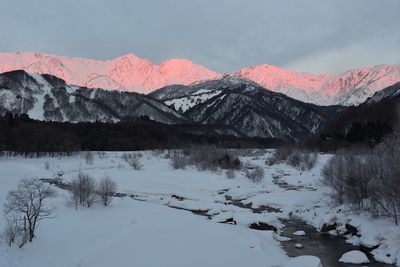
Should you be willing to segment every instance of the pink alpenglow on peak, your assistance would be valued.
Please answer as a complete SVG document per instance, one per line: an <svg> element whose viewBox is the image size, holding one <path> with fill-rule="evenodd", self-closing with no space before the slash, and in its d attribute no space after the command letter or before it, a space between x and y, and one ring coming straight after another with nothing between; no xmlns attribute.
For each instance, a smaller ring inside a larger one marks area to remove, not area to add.
<svg viewBox="0 0 400 267"><path fill-rule="evenodd" d="M320 74L300 73L291 71L281 68L265 64L260 65L248 67L238 71L233 74L243 77L257 82L263 86L272 90L280 91L278 89L289 88L298 88L304 89L310 91L319 91L324 80L328 79L334 75L326 74Z"/></svg>
<svg viewBox="0 0 400 267"><path fill-rule="evenodd" d="M249 79L271 90L283 93L293 98L306 102L324 105L338 104L347 105L356 105L362 103L376 92L396 83L400 81L400 65L379 65L354 69L338 74L322 74L300 73L264 64L241 69L233 74L235 75Z"/></svg>
<svg viewBox="0 0 400 267"><path fill-rule="evenodd" d="M206 80L220 79L224 76L186 59L173 59L167 60L157 65L148 60L140 58L133 54L125 55L114 59L101 61L75 57L67 57L42 53L20 52L10 52L8 53L0 53L0 73L21 69L33 73L54 75L64 80L69 84L88 87L115 90L133 91L141 93L148 93L168 85L177 84L186 85ZM400 81L400 65L379 65L354 69L338 74L317 74L296 72L269 65L263 64L242 69L232 74L253 81L270 90L283 93L300 101L322 105L340 104L345 105L356 105L362 103L376 92L394 84Z"/></svg>
<svg viewBox="0 0 400 267"><path fill-rule="evenodd" d="M100 88L114 90L120 90L133 91L141 93L147 93L165 86L173 84L182 84L186 85L197 81L215 79L219 79L221 75L202 66L195 64L188 60L182 59L173 59L165 61L158 65L153 63L148 60L137 57L136 55L130 54L109 60L100 61L76 57L67 57L48 54L25 52L16 52L12 53L0 53L0 73L21 69L31 73L55 75L70 84L92 88Z"/></svg>

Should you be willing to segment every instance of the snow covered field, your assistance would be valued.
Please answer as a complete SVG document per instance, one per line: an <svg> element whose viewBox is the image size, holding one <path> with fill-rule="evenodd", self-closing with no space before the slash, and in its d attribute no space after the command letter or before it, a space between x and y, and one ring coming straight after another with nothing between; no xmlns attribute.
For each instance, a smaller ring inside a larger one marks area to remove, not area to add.
<svg viewBox="0 0 400 267"><path fill-rule="evenodd" d="M107 174L117 183L118 192L127 196L114 198L110 207L104 207L98 204L91 208L75 209L66 205L67 192L57 188L57 198L50 200L56 208L55 218L42 221L35 240L21 249L0 243L0 266L21 267L132 266L319 266L319 260L313 257L290 258L281 247L283 225L279 219L300 218L319 229L326 223L332 224L336 222L339 227L330 234L340 234L345 231L345 224L356 226L359 235L349 236L347 241L357 245L376 248L371 253L380 261L400 265L400 230L391 219L372 219L364 214L354 214L348 207L335 207L328 197L329 189L320 184L320 170L330 155L321 155L312 171L299 171L283 163L267 167L265 161L270 155L270 151L242 157L242 161L263 166L266 178L256 185L238 171L234 179L228 179L223 172L199 171L192 166L180 171L171 168L167 153L141 152L142 170L135 170L121 158L123 153L112 152L95 154L93 164L87 164L82 156L30 159L18 157L0 159L0 203L4 203L8 191L15 188L21 178L60 178L68 182L75 178L80 170L100 180ZM278 231L263 231L248 228L252 224L262 225Z"/></svg>

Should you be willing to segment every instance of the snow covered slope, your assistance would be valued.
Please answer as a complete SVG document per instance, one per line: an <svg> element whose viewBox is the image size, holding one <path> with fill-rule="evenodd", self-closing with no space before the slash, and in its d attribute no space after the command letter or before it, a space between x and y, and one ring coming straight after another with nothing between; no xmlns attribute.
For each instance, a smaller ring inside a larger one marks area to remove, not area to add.
<svg viewBox="0 0 400 267"><path fill-rule="evenodd" d="M82 58L60 56L40 53L18 52L14 53L0 53L0 73L21 69L31 73L48 74L55 76L64 80L69 84L92 88L98 88L131 91L143 93L157 89L167 85L176 84L189 84L201 80L214 79L220 77L220 74L184 59L173 59L165 61L157 65L145 59L140 58L132 54L125 55L111 60L99 61Z"/></svg>
<svg viewBox="0 0 400 267"><path fill-rule="evenodd" d="M337 106L323 107L301 102L279 93L270 91L247 79L227 75L218 80L207 81L187 86L169 86L153 92L148 95L162 101L194 122L207 125L219 125L234 131L236 135L250 137L272 137L290 141L297 140L314 132L337 113L341 108Z"/></svg>
<svg viewBox="0 0 400 267"><path fill-rule="evenodd" d="M314 132L338 111L340 107L321 107L292 99L282 94L273 92L265 89L254 82L234 76L227 76L218 80L212 80L187 86L171 86L156 91L148 96L130 92L111 91L73 86L67 84L62 80L54 76L48 75L30 74L21 70L0 74L0 115L10 112L14 114L28 114L30 118L44 120L76 122L89 121L102 121L113 122L128 118L148 118L155 121L168 124L190 124L206 129L213 129L216 133L241 137L270 137L290 141L297 140Z"/></svg>
<svg viewBox="0 0 400 267"><path fill-rule="evenodd" d="M44 120L78 122L83 121L118 121L124 118L139 118L145 116L156 121L169 124L174 124L188 122L184 117L167 106L151 98L131 92L121 92L89 89L81 87L71 86L67 84L62 80L56 77L48 75L30 74L23 71L15 71L1 74L0 75L0 115L4 115L7 111L16 114L28 114L30 118Z"/></svg>
<svg viewBox="0 0 400 267"><path fill-rule="evenodd" d="M337 223L337 232L344 233L346 224L358 229L357 235L347 234L347 242L356 244L380 246L371 251L375 258L388 263L400 265L400 227L395 225L394 221L386 217L372 218L363 213L356 213L351 206L339 206L329 198L330 189L321 183L321 169L331 156L326 154L319 156L315 167L310 170L301 171L283 163L268 166L264 163L270 156L270 151L250 151L240 157L241 161L260 166L265 171L265 178L258 183L253 183L238 170L234 179L228 179L222 172L200 171L192 166L177 171L170 166L169 154L158 151L137 151L144 169L135 171L124 159L124 153L117 152L93 153L93 162L89 164L84 160L84 154L70 157L0 157L0 213L2 214L8 191L14 190L21 178L57 178L69 183L82 171L98 181L106 175L116 182L119 192L128 195L124 197L115 197L110 207L102 207L100 202L89 208L76 209L65 204L69 193L56 187L58 195L47 204L56 207L54 218L41 221L36 238L21 249L16 246L8 247L4 242L0 242L0 267L108 267L112 266L125 267L139 266L144 267L218 267L222 266L237 267L318 267L320 262L309 257L289 258L283 249L293 245L286 237L289 233L282 223L282 218L291 219L301 218L318 229L325 223ZM295 230L305 230L307 235L300 237L304 249L296 249L295 255L314 255L320 257L323 266L339 266L342 247L335 249L330 242L339 237L318 237L313 228L302 229L300 225ZM278 232L249 229L252 223L264 223L279 228ZM236 225L221 223L230 218L235 221ZM357 248L343 244L344 252ZM5 221L0 220L0 229Z"/></svg>
<svg viewBox="0 0 400 267"><path fill-rule="evenodd" d="M299 73L264 64L257 66L246 68L234 73L235 75L252 80L271 90L283 93L293 98L306 102L322 105L330 105L334 104L347 105L357 105L363 102L369 97L371 97L374 93L400 81L400 65L381 65L359 68L338 74L321 74Z"/></svg>
<svg viewBox="0 0 400 267"><path fill-rule="evenodd" d="M365 101L365 104L370 104L379 102L393 100L391 101L396 101L400 102L400 83L398 83L391 86L389 87L377 92L371 97Z"/></svg>
<svg viewBox="0 0 400 267"><path fill-rule="evenodd" d="M184 85L206 80L218 79L223 76L218 73L184 59L173 59L165 61L157 65L149 61L130 54L109 60L99 61L84 58L68 57L39 53L20 52L0 53L0 73L10 71L22 69L30 73L47 74L53 75L64 80L69 84L92 88L98 88L146 93L150 92L165 86L177 84ZM339 104L344 105L356 105L361 103L378 91L400 81L400 65L381 65L354 69L340 74L321 74L299 73L264 64L241 69L233 74L253 81L270 90L283 93L300 101L323 105Z"/></svg>

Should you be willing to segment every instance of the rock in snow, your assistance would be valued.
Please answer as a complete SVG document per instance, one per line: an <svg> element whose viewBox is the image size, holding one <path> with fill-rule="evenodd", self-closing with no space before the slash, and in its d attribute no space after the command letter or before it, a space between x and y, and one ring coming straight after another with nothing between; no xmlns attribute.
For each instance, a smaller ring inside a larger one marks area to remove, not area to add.
<svg viewBox="0 0 400 267"><path fill-rule="evenodd" d="M303 236L307 234L302 230L300 230L295 232L292 234L298 236Z"/></svg>
<svg viewBox="0 0 400 267"><path fill-rule="evenodd" d="M362 252L357 250L354 250L347 252L344 254L342 256L339 260L339 262L355 264L359 264L368 263L370 262L368 258L365 253Z"/></svg>
<svg viewBox="0 0 400 267"><path fill-rule="evenodd" d="M295 248L301 249L302 247L303 249L303 245L299 243L297 243L296 245L295 243Z"/></svg>
<svg viewBox="0 0 400 267"><path fill-rule="evenodd" d="M319 258L315 256L310 256L307 255L303 256L299 256L291 259L283 266L286 267L323 267L323 266Z"/></svg>

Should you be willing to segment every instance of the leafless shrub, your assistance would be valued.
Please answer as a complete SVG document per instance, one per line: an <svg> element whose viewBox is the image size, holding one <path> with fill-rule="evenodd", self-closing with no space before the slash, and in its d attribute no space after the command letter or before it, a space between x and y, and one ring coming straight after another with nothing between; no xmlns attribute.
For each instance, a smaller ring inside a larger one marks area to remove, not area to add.
<svg viewBox="0 0 400 267"><path fill-rule="evenodd" d="M103 151L98 151L97 154L100 160L101 159L107 158L107 154Z"/></svg>
<svg viewBox="0 0 400 267"><path fill-rule="evenodd" d="M71 182L70 187L70 197L69 201L76 209L80 206L85 207L91 207L95 203L97 199L96 188L96 183L95 179L88 175L82 172L79 172L78 177Z"/></svg>
<svg viewBox="0 0 400 267"><path fill-rule="evenodd" d="M141 160L142 154L140 153L124 153L122 156L123 159L132 167L136 170L141 170L143 167L142 163L141 165Z"/></svg>
<svg viewBox="0 0 400 267"><path fill-rule="evenodd" d="M246 164L244 167L244 172L245 176L251 180L252 182L257 183L261 182L265 175L264 169L261 167L257 165L255 166L249 165L251 164Z"/></svg>
<svg viewBox="0 0 400 267"><path fill-rule="evenodd" d="M271 166L277 163L281 162L286 161L289 156L293 153L293 148L290 146L281 146L274 150L274 151L272 155L266 162L267 165Z"/></svg>
<svg viewBox="0 0 400 267"><path fill-rule="evenodd" d="M286 161L286 163L300 170L308 170L312 169L315 165L317 158L317 154L306 151L304 152L299 151L295 151L289 155Z"/></svg>
<svg viewBox="0 0 400 267"><path fill-rule="evenodd" d="M241 168L241 163L238 157L234 155L229 150L218 148L214 146L198 146L188 149L184 150L183 152L186 156L188 164L194 165L200 170L207 170L216 171L218 168L227 170L232 169L237 170Z"/></svg>
<svg viewBox="0 0 400 267"><path fill-rule="evenodd" d="M305 153L304 158L304 164L305 164L303 169L306 170L310 170L314 167L316 163L318 158L318 154L316 153Z"/></svg>
<svg viewBox="0 0 400 267"><path fill-rule="evenodd" d="M50 162L46 161L45 163L44 161L44 166L46 170L49 170L50 168Z"/></svg>
<svg viewBox="0 0 400 267"><path fill-rule="evenodd" d="M91 165L92 165L94 161L94 157L93 152L89 151L85 151L83 154L83 157L86 163L86 164Z"/></svg>
<svg viewBox="0 0 400 267"><path fill-rule="evenodd" d="M170 156L170 162L171 166L175 169L185 169L188 163L186 158L183 153L176 151L174 151Z"/></svg>
<svg viewBox="0 0 400 267"><path fill-rule="evenodd" d="M9 215L6 219L5 225L3 231L0 236L0 237L3 241L7 243L8 246L12 246L12 244L16 243L20 246L23 246L27 241L27 236L25 232L23 227L22 220L19 218L13 217L13 215Z"/></svg>
<svg viewBox="0 0 400 267"><path fill-rule="evenodd" d="M309 170L314 167L318 157L318 154L305 150L300 150L289 146L285 146L279 148L275 150L271 157L265 163L270 166L280 162L285 162L290 165L300 170Z"/></svg>
<svg viewBox="0 0 400 267"><path fill-rule="evenodd" d="M398 215L400 208L400 196L399 192L400 184L400 167L399 163L400 153L400 134L396 133L386 139L382 144L378 146L373 155L370 155L366 163L370 167L367 172L372 178L370 184L369 191L372 196L372 199L380 209L389 214L395 219L396 224L398 224Z"/></svg>
<svg viewBox="0 0 400 267"><path fill-rule="evenodd" d="M217 171L218 169L231 170L237 170L241 168L241 163L238 157L234 155L231 151L225 149L221 149L214 146L197 146L193 147L187 148L180 151L173 151L169 153L170 162L172 167L175 169L184 169L188 165L194 165L197 169L202 171L205 170Z"/></svg>
<svg viewBox="0 0 400 267"><path fill-rule="evenodd" d="M109 206L112 200L113 194L116 192L117 188L116 184L114 181L113 182L109 176L105 176L99 183L97 187L97 193L101 199L104 206Z"/></svg>
<svg viewBox="0 0 400 267"><path fill-rule="evenodd" d="M228 179L234 179L235 177L235 170L231 169L229 169L225 171L225 174Z"/></svg>
<svg viewBox="0 0 400 267"><path fill-rule="evenodd" d="M286 160L286 163L292 166L296 166L295 167L299 166L302 160L302 156L300 152L299 151L295 151L290 154L289 155Z"/></svg>
<svg viewBox="0 0 400 267"><path fill-rule="evenodd" d="M140 157L139 157L135 155L129 162L130 165L136 170L141 170L143 167L142 163L141 165Z"/></svg>
<svg viewBox="0 0 400 267"><path fill-rule="evenodd" d="M43 219L50 218L53 212L53 208L47 207L45 202L50 198L54 197L56 193L52 188L35 179L23 179L18 185L17 189L9 192L7 196L7 200L4 206L4 213L6 221L6 227L2 235L9 245L18 242L18 246L21 247L27 242L32 242L39 224Z"/></svg>
<svg viewBox="0 0 400 267"><path fill-rule="evenodd" d="M400 138L397 134L388 138L381 144L374 149L369 151L351 150L350 149L339 151L328 162L322 170L323 182L331 187L334 191L333 198L341 203L347 203L358 209L363 209L369 211L376 216L381 214L391 216L395 219L396 225L398 222L398 212L400 209L400 195L398 191L400 187L400 167L398 163L400 156Z"/></svg>
<svg viewBox="0 0 400 267"><path fill-rule="evenodd" d="M344 162L343 158L339 156L335 156L330 159L322 169L323 183L331 187L334 191L332 196L339 204L343 204L344 200L344 173L345 169Z"/></svg>
<svg viewBox="0 0 400 267"><path fill-rule="evenodd" d="M160 157L162 154L163 156L164 150L162 149L155 149L151 151L151 152L154 157Z"/></svg>

